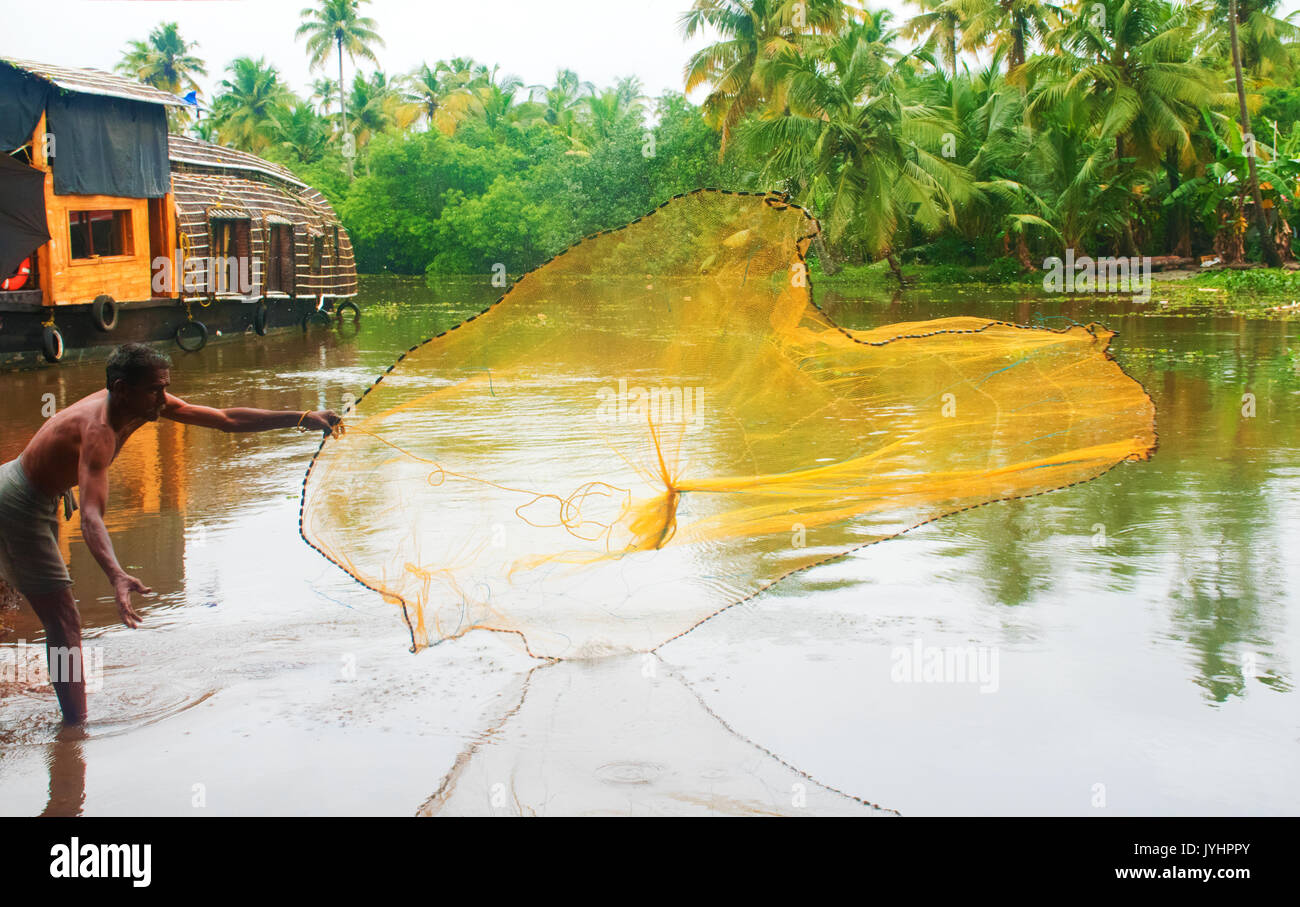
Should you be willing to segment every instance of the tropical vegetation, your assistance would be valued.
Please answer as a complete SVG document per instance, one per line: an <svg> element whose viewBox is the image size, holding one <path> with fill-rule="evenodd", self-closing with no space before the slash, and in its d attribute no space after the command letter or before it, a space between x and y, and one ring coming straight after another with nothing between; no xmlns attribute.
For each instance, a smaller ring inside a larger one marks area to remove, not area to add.
<svg viewBox="0 0 1300 907"><path fill-rule="evenodd" d="M882 261L897 274L907 262L960 265L1001 261L999 275L1031 271L1052 255L1141 255L1278 265L1294 259L1291 237L1300 214L1300 90L1295 83L1300 26L1272 0L915 0L914 15L896 22L890 12L836 0L682 0L681 34L710 42L684 59L681 91L648 98L634 76L600 87L563 67L548 84L529 85L495 65L463 57L423 62L407 73L381 68L379 25L362 13L369 0L316 0L297 29L312 69L334 69L297 96L265 59L231 60L198 119L178 119L172 127L282 162L330 196L353 237L361 270L407 273L483 272L502 262L512 274L531 268L582 235L629 220L674 194L705 185L783 191L821 217L825 230L815 253L824 271ZM127 47L120 69L167 91L194 91L205 66L171 22Z"/></svg>

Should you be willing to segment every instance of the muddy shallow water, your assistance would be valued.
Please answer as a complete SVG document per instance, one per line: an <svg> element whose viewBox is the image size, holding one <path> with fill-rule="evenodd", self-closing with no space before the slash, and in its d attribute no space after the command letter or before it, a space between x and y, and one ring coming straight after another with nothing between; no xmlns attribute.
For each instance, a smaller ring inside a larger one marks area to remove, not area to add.
<svg viewBox="0 0 1300 907"><path fill-rule="evenodd" d="M63 536L88 639L103 666L89 700L93 722L82 740L59 734L53 694L38 684L5 683L0 701L0 812L114 814L810 813L1295 814L1300 808L1300 716L1294 684L1300 637L1300 359L1297 322L1228 316L1148 317L1127 301L1046 298L960 288L902 295L818 291L823 307L850 328L962 313L1051 326L1097 320L1116 330L1115 357L1156 399L1160 448L1150 462L1125 465L1090 483L1039 497L974 509L791 577L754 601L726 612L654 654L548 664L529 658L499 634L479 633L411 655L402 616L306 546L296 533L300 486L317 440L288 431L238 437L164 422L133 437L112 469L109 526L122 565L154 588L139 631L118 624L110 590L71 521ZM177 352L172 391L197 403L287 409L342 407L407 347L482 307L493 290L467 281L429 290L417 281L370 278L363 283L362 308L401 301L401 310L371 311L359 329L225 339L192 356ZM41 422L43 404L64 405L102 386L102 361L0 376L0 461L14 457ZM920 665L934 653L971 654L981 670L963 682L930 682ZM27 608L0 612L7 652L42 635Z"/></svg>

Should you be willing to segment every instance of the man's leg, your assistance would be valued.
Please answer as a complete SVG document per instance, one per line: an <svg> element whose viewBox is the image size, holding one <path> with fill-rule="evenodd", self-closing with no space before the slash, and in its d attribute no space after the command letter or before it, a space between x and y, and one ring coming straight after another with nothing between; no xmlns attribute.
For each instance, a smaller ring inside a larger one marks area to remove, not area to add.
<svg viewBox="0 0 1300 907"><path fill-rule="evenodd" d="M83 724L87 715L84 669L79 616L70 585L57 592L26 596L43 625L47 635L47 662L51 678L66 724Z"/></svg>

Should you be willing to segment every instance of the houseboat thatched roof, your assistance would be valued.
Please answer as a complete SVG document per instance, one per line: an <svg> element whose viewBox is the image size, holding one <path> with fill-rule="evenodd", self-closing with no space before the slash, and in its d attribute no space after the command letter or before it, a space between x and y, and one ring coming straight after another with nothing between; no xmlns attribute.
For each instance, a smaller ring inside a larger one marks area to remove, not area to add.
<svg viewBox="0 0 1300 907"><path fill-rule="evenodd" d="M261 173L306 189L307 184L301 181L286 167L270 162L250 153L203 141L174 134L168 136L170 158L172 162L192 165L203 170L231 171L234 176L249 172Z"/></svg>
<svg viewBox="0 0 1300 907"><path fill-rule="evenodd" d="M66 91L174 106L187 106L181 98L130 78L90 68L72 68L1 56L0 61L46 81Z"/></svg>
<svg viewBox="0 0 1300 907"><path fill-rule="evenodd" d="M214 220L248 221L248 254L268 262L274 226L292 226L295 296L353 297L357 291L354 256L350 240L331 205L320 192L297 179L289 170L248 153L205 142L173 135L169 139L173 191L179 226L188 241L187 255L206 258L210 253ZM252 295L261 295L265 290L259 286Z"/></svg>

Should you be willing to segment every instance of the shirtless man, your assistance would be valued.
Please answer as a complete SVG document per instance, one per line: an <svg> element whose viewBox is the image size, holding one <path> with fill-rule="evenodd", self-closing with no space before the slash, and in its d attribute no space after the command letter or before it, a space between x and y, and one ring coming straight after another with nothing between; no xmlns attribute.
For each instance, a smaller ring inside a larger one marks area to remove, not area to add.
<svg viewBox="0 0 1300 907"><path fill-rule="evenodd" d="M81 672L81 640L79 616L71 589L72 582L58 546L58 511L69 517L74 506L70 488L79 485L81 496L81 531L88 548L112 583L121 620L132 629L142 622L132 603L132 594L150 594L152 589L123 570L115 556L103 517L108 495L107 469L132 433L142 425L162 418L229 432L248 432L297 427L322 430L326 436L342 431L339 416L332 411L274 411L246 408L217 409L191 404L167 392L171 362L166 356L143 344L126 344L114 350L107 363L107 388L86 396L49 419L37 432L17 459L0 466L0 574L26 598L46 629L48 666L65 722L78 725L86 719L85 685Z"/></svg>

